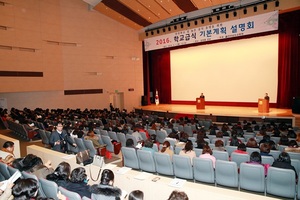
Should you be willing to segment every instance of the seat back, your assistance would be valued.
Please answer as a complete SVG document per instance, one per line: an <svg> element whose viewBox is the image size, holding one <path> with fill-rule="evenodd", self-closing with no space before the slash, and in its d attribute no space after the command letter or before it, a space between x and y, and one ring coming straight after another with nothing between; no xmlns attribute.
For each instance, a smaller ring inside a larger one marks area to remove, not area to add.
<svg viewBox="0 0 300 200"><path fill-rule="evenodd" d="M99 129L100 131L100 135L103 135L108 136L108 131L107 130Z"/></svg>
<svg viewBox="0 0 300 200"><path fill-rule="evenodd" d="M294 167L298 174L299 174L300 170L300 160L296 159L291 159L291 165L294 166Z"/></svg>
<svg viewBox="0 0 300 200"><path fill-rule="evenodd" d="M58 189L61 193L63 195L68 199L73 200L81 200L81 197L78 193L74 192L68 190L63 187L59 186Z"/></svg>
<svg viewBox="0 0 300 200"><path fill-rule="evenodd" d="M171 147L172 145L174 147L177 141L175 138L166 137L165 140L165 141L169 141Z"/></svg>
<svg viewBox="0 0 300 200"><path fill-rule="evenodd" d="M193 167L194 179L201 182L211 183L215 183L215 172L213 167L213 163L211 159L194 157L196 158L193 158Z"/></svg>
<svg viewBox="0 0 300 200"><path fill-rule="evenodd" d="M156 131L152 129L147 129L150 136L151 135L156 135Z"/></svg>
<svg viewBox="0 0 300 200"><path fill-rule="evenodd" d="M288 198L294 198L296 193L296 178L295 173L293 170L289 169L285 169L273 167L269 167L268 172L267 180L266 189L267 194L270 194Z"/></svg>
<svg viewBox="0 0 300 200"><path fill-rule="evenodd" d="M261 156L262 160L261 163L263 164L267 164L272 165L274 161L274 158L271 156Z"/></svg>
<svg viewBox="0 0 300 200"><path fill-rule="evenodd" d="M109 131L108 134L111 139L116 141L119 142L119 138L117 137L116 132L112 131Z"/></svg>
<svg viewBox="0 0 300 200"><path fill-rule="evenodd" d="M68 142L67 141L67 146L68 152L71 152L75 154L78 153L78 148L73 146ZM76 143L73 137L69 137L69 140L73 142L71 143Z"/></svg>
<svg viewBox="0 0 300 200"><path fill-rule="evenodd" d="M168 175L174 175L173 165L172 162L171 158L169 154L156 152L154 154L154 159L156 168L156 172L159 174Z"/></svg>
<svg viewBox="0 0 300 200"><path fill-rule="evenodd" d="M147 140L146 133L142 131L139 131L139 132L145 142Z"/></svg>
<svg viewBox="0 0 300 200"><path fill-rule="evenodd" d="M225 148L229 155L230 157L232 153L232 152L236 150L237 150L237 146L234 146L226 145Z"/></svg>
<svg viewBox="0 0 300 200"><path fill-rule="evenodd" d="M175 152L174 153L178 155L179 153L183 148L182 146L175 146Z"/></svg>
<svg viewBox="0 0 300 200"><path fill-rule="evenodd" d="M130 138L131 139L133 140L134 144L135 147L137 144L137 140L135 136L134 138L134 136L130 134L126 134L125 138L126 136L126 140Z"/></svg>
<svg viewBox="0 0 300 200"><path fill-rule="evenodd" d="M173 163L174 173L176 177L187 179L193 179L193 172L192 165L190 157L181 155L178 155L174 154L173 157Z"/></svg>
<svg viewBox="0 0 300 200"><path fill-rule="evenodd" d="M238 187L238 168L236 163L231 161L216 160L215 177L216 175L216 185L221 185L231 187Z"/></svg>
<svg viewBox="0 0 300 200"><path fill-rule="evenodd" d="M89 151L90 153L90 157L95 157L93 156L97 154L97 151L94 146L92 141L90 140L83 140L84 144Z"/></svg>
<svg viewBox="0 0 300 200"><path fill-rule="evenodd" d="M240 168L240 188L243 189L258 192L264 192L265 194L265 181L264 166L262 165L257 164L241 163Z"/></svg>
<svg viewBox="0 0 300 200"><path fill-rule="evenodd" d="M279 155L281 152L277 150L271 150L269 154L273 156L274 160L276 160L279 156Z"/></svg>
<svg viewBox="0 0 300 200"><path fill-rule="evenodd" d="M82 138L73 138L77 146L78 152L82 152L86 150L87 149L86 146L85 146Z"/></svg>
<svg viewBox="0 0 300 200"><path fill-rule="evenodd" d="M18 171L19 171L19 170L10 166L7 166L8 171L10 175L10 177L13 176L14 173ZM21 178L22 178L22 177L21 176Z"/></svg>
<svg viewBox="0 0 300 200"><path fill-rule="evenodd" d="M193 135L192 127L190 125L186 125L184 126L183 127L183 131L189 135L191 138Z"/></svg>
<svg viewBox="0 0 300 200"><path fill-rule="evenodd" d="M58 200L57 194L58 192L58 187L56 183L52 181L47 180L43 178L40 178L39 181L42 188L46 197L56 199L54 200Z"/></svg>
<svg viewBox="0 0 300 200"><path fill-rule="evenodd" d="M108 151L113 153L114 151L114 146L111 142L111 140L109 136L105 135L101 135L102 140L104 143L105 145L106 143L106 150L108 150Z"/></svg>
<svg viewBox="0 0 300 200"><path fill-rule="evenodd" d="M49 145L49 139L47 135L46 134L45 130L41 129L39 129L38 132L42 140L42 143L45 145Z"/></svg>
<svg viewBox="0 0 300 200"><path fill-rule="evenodd" d="M117 132L117 137L119 141L120 143L121 141L122 147L125 147L126 145L126 138L124 133L119 132L118 134Z"/></svg>
<svg viewBox="0 0 300 200"><path fill-rule="evenodd" d="M251 155L252 152L260 152L260 149L259 148L255 148L247 147L246 150L249 155Z"/></svg>
<svg viewBox="0 0 300 200"><path fill-rule="evenodd" d="M296 159L300 160L300 153L292 152L288 152L289 155L291 159Z"/></svg>
<svg viewBox="0 0 300 200"><path fill-rule="evenodd" d="M141 170L149 172L156 172L156 169L153 154L152 156L152 152L145 150L139 149L138 151L137 149L137 154L140 168Z"/></svg>
<svg viewBox="0 0 300 200"><path fill-rule="evenodd" d="M129 167L135 169L140 169L139 164L139 163L136 151L134 148L124 147L121 148L121 149L124 161L124 166Z"/></svg>
<svg viewBox="0 0 300 200"><path fill-rule="evenodd" d="M202 153L203 149L194 148L193 150L195 151L196 155L196 157L199 157Z"/></svg>
<svg viewBox="0 0 300 200"><path fill-rule="evenodd" d="M10 178L10 173L9 173L7 164L6 164L2 162L0 162L0 172L5 179L6 180Z"/></svg>
<svg viewBox="0 0 300 200"><path fill-rule="evenodd" d="M213 150L213 156L218 160L222 160L229 161L229 157L228 152L223 151L219 151Z"/></svg>
<svg viewBox="0 0 300 200"><path fill-rule="evenodd" d="M167 136L166 132L159 130L157 130L156 133L157 137L156 135L156 141L160 142L158 143L163 143L167 137Z"/></svg>
<svg viewBox="0 0 300 200"><path fill-rule="evenodd" d="M231 161L236 162L238 167L239 167L241 163L250 161L250 157L249 154L242 154L233 152L231 155Z"/></svg>

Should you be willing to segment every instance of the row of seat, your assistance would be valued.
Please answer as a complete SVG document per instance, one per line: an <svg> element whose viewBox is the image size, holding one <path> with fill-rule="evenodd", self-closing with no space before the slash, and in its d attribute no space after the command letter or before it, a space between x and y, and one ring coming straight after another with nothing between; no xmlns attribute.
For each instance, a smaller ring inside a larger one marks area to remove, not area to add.
<svg viewBox="0 0 300 200"><path fill-rule="evenodd" d="M81 198L79 194L68 190L62 187L58 187L58 186L55 182L47 180L42 178L38 178L33 174L23 171L20 173L22 174L21 178L31 178L37 180L39 185L38 194L39 197L44 197L52 198L56 200L58 200L57 194L58 192L59 191L69 199L72 200L89 200L89 198L85 197ZM0 181L8 180L18 169L12 168L14 167L9 166L4 163L0 162Z"/></svg>
<svg viewBox="0 0 300 200"><path fill-rule="evenodd" d="M8 120L7 119L8 126L11 131L13 131L13 133L25 140L29 141L30 139L28 135L28 133L24 126L24 125Z"/></svg>
<svg viewBox="0 0 300 200"><path fill-rule="evenodd" d="M261 165L256 165L248 164L244 162L240 163L240 168L236 162L221 160L217 159L214 170L212 160L197 157L193 158L192 163L188 156L184 156L173 154L172 160L168 154L166 154L155 152L153 156L150 151L140 150L135 150L134 148L122 147L122 151L124 160L124 166L139 170L165 175L172 176L185 179L214 184L216 186L220 185L242 189L285 197L292 198L296 195L296 182L294 170L281 169L270 166L267 178L265 178L264 171L264 167ZM238 172L238 168L239 168L240 174Z"/></svg>

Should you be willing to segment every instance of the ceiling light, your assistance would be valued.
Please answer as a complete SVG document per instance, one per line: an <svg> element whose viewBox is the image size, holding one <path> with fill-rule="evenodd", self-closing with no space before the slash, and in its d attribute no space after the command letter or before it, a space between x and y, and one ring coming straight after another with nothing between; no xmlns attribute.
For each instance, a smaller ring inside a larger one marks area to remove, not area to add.
<svg viewBox="0 0 300 200"><path fill-rule="evenodd" d="M197 25L198 23L197 19L196 21L195 19L194 24Z"/></svg>
<svg viewBox="0 0 300 200"><path fill-rule="evenodd" d="M247 10L248 9L244 8L243 12L246 16L247 12Z"/></svg>
<svg viewBox="0 0 300 200"><path fill-rule="evenodd" d="M212 22L212 17L209 17L209 22Z"/></svg>
<svg viewBox="0 0 300 200"><path fill-rule="evenodd" d="M202 18L201 21L202 24L206 23L205 22L204 18Z"/></svg>
<svg viewBox="0 0 300 200"><path fill-rule="evenodd" d="M264 10L267 10L268 6L266 2L263 6Z"/></svg>
<svg viewBox="0 0 300 200"><path fill-rule="evenodd" d="M275 2L275 7L279 7L279 3L280 4L278 0L276 1Z"/></svg>
<svg viewBox="0 0 300 200"><path fill-rule="evenodd" d="M225 16L227 18L229 18L229 13L226 13Z"/></svg>
<svg viewBox="0 0 300 200"><path fill-rule="evenodd" d="M220 20L220 16L218 14L217 16L217 20Z"/></svg>
<svg viewBox="0 0 300 200"><path fill-rule="evenodd" d="M254 12L257 12L257 6L254 6L253 9Z"/></svg>
<svg viewBox="0 0 300 200"><path fill-rule="evenodd" d="M237 16L237 12L235 10L233 13L234 18L235 17Z"/></svg>

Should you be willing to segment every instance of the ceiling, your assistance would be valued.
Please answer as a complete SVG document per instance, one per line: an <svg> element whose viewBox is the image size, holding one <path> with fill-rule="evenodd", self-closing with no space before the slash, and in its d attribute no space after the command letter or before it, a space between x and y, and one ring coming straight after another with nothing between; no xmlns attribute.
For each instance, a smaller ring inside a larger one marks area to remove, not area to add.
<svg viewBox="0 0 300 200"><path fill-rule="evenodd" d="M125 25L137 30L147 31L158 27L165 26L171 23L174 23L174 19L195 19L197 16L210 15L214 12L213 9L226 7L231 6L230 10L257 3L276 1L278 0L82 0L89 4L91 8L102 13L103 14L120 22Z"/></svg>

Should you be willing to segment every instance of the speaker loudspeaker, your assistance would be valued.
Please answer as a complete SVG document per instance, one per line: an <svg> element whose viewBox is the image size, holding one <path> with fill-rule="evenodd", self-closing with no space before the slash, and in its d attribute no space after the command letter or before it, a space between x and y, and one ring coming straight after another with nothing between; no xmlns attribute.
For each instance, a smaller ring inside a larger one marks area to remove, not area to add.
<svg viewBox="0 0 300 200"><path fill-rule="evenodd" d="M292 112L292 113L299 114L300 114L300 97L293 97Z"/></svg>
<svg viewBox="0 0 300 200"><path fill-rule="evenodd" d="M148 105L148 101L147 96L141 96L141 105L144 106Z"/></svg>

